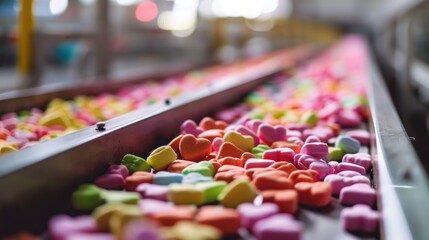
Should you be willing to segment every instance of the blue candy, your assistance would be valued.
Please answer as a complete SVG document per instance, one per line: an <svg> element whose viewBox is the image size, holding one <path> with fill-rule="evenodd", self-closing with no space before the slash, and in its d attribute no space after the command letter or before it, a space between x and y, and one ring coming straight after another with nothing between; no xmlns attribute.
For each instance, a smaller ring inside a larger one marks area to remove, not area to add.
<svg viewBox="0 0 429 240"><path fill-rule="evenodd" d="M208 176L204 176L201 174L196 172L192 172L184 176L182 183L192 183L209 182L213 182L213 178Z"/></svg>
<svg viewBox="0 0 429 240"><path fill-rule="evenodd" d="M153 180L153 184L162 185L168 185L172 183L181 183L183 179L183 174L179 173L173 173L165 171L160 171L155 174Z"/></svg>
<svg viewBox="0 0 429 240"><path fill-rule="evenodd" d="M335 147L340 148L345 154L350 153L355 153L359 152L360 148L360 142L355 139L347 136L341 135L339 136L338 136L335 143Z"/></svg>

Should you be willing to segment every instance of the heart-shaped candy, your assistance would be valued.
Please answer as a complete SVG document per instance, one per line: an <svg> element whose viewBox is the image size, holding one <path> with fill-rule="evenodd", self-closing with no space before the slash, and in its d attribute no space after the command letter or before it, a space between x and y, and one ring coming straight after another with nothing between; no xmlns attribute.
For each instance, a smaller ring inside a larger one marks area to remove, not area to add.
<svg viewBox="0 0 429 240"><path fill-rule="evenodd" d="M200 126L199 128L196 123L192 120L187 120L183 122L180 128L181 133L184 134L191 134L196 137L203 132L203 130Z"/></svg>
<svg viewBox="0 0 429 240"><path fill-rule="evenodd" d="M260 139L265 143L269 145L276 141L281 141L286 140L286 128L282 126L276 126L274 127L270 125L266 124L261 124L258 128L257 134Z"/></svg>
<svg viewBox="0 0 429 240"><path fill-rule="evenodd" d="M196 138L192 135L188 134L186 134L181 139L179 147L181 155L184 160L194 161L194 162L202 160L205 157L211 153L211 143L209 140L202 138Z"/></svg>
<svg viewBox="0 0 429 240"><path fill-rule="evenodd" d="M233 144L237 147L245 152L250 152L251 150L254 146L254 141L252 137L250 136L244 135L238 132L234 131L230 131L225 134L223 139L225 143L226 142L230 142Z"/></svg>
<svg viewBox="0 0 429 240"><path fill-rule="evenodd" d="M272 203L264 203L258 206L254 205L251 203L243 203L238 206L237 210L240 215L241 221L241 225L248 229L252 230L254 225L259 221L263 219L267 218L276 214L279 212L279 208L276 204Z"/></svg>

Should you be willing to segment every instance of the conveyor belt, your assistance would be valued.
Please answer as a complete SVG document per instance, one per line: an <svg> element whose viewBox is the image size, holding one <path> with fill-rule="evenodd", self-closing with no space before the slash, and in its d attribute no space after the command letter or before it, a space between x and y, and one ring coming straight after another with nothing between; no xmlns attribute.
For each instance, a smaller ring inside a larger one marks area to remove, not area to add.
<svg viewBox="0 0 429 240"><path fill-rule="evenodd" d="M187 119L197 120L216 111L222 107L239 101L243 95L278 71L275 64L267 64L263 71L250 72L240 79L211 85L191 95L173 99L168 103L159 103L149 108L136 111L108 121L104 132L89 128L4 157L0 163L0 188L9 190L0 197L0 227L13 231L18 226L33 230L42 230L49 215L60 212L70 212L70 193L80 183L90 181L108 165L120 159L127 153L143 155L155 146L166 142L174 135L182 122ZM381 230L381 239L425 239L429 234L429 228L425 227L425 217L429 215L429 209L424 206L429 200L429 191L427 177L413 149L391 102L377 68L371 59L368 67L370 71L369 82L370 87L369 96L372 118L370 129L376 137L370 149L376 160L374 168L374 180L379 193L378 205L383 215L383 226ZM334 208L325 210L323 214L313 210L301 210L299 217L305 224L313 227L304 234L304 239L357 239L357 237L338 229L338 216L341 209L335 201ZM50 209L40 208L42 204Z"/></svg>

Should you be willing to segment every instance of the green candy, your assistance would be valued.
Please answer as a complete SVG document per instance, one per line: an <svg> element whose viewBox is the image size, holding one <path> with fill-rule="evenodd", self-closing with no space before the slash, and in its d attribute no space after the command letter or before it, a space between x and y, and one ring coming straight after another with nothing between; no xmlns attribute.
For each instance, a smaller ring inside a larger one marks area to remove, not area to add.
<svg viewBox="0 0 429 240"><path fill-rule="evenodd" d="M105 190L102 195L106 202L109 203L121 203L132 204L136 204L141 198L140 194L136 192L114 191L109 191Z"/></svg>
<svg viewBox="0 0 429 240"><path fill-rule="evenodd" d="M342 150L340 148L336 147L330 147L328 148L330 160L333 161L340 161L342 158L344 154Z"/></svg>
<svg viewBox="0 0 429 240"><path fill-rule="evenodd" d="M140 157L130 154L126 154L123 158L121 162L122 165L126 166L130 173L131 174L137 171L142 171L149 172L151 171L151 167L150 166L146 161L146 160Z"/></svg>
<svg viewBox="0 0 429 240"><path fill-rule="evenodd" d="M203 161L187 166L182 172L182 174L186 175L190 173L194 173L195 172L200 174L204 176L213 177L215 173L215 170L213 164L207 161Z"/></svg>
<svg viewBox="0 0 429 240"><path fill-rule="evenodd" d="M205 198L204 202L207 203L213 203L218 201L218 199L217 199L219 195L224 189L227 185L228 184L224 181L217 181L215 182L206 182L198 183L196 184L196 188L201 190L204 192Z"/></svg>
<svg viewBox="0 0 429 240"><path fill-rule="evenodd" d="M105 200L103 197L103 190L92 184L84 184L79 186L77 190L73 192L72 197L72 203L74 207L75 208L79 210L91 210L99 206L105 202Z"/></svg>
<svg viewBox="0 0 429 240"><path fill-rule="evenodd" d="M262 158L264 152L270 149L271 149L268 145L262 144L261 144L257 145L258 146L252 148L251 153L255 155L258 158Z"/></svg>
<svg viewBox="0 0 429 240"><path fill-rule="evenodd" d="M306 112L302 115L301 120L304 123L312 127L316 126L319 120L319 116L315 113L311 111L307 111L309 112Z"/></svg>

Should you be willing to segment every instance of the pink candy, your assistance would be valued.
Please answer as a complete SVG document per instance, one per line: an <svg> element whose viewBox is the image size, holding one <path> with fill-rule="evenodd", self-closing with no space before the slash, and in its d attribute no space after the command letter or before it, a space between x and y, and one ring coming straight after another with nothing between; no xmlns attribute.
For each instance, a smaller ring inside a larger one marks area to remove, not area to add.
<svg viewBox="0 0 429 240"><path fill-rule="evenodd" d="M371 206L375 206L376 196L376 191L373 189L367 184L358 183L347 187L345 187L341 190L340 195L340 202L345 205L349 205L364 204Z"/></svg>
<svg viewBox="0 0 429 240"><path fill-rule="evenodd" d="M140 194L143 198L150 199L155 199L165 201L167 200L168 189L169 190L168 186L163 185L159 185L146 183L142 183L136 188L136 192L140 193Z"/></svg>
<svg viewBox="0 0 429 240"><path fill-rule="evenodd" d="M70 236L74 234L87 233L96 233L97 229L95 220L90 216L85 216L71 217L64 215L59 215L50 219L49 224L49 229L50 239L55 240L66 240Z"/></svg>
<svg viewBox="0 0 429 240"><path fill-rule="evenodd" d="M376 211L372 210L368 205L358 204L352 207L344 209L341 213L340 217L343 225L346 230L353 232L361 232L369 234L377 233L380 219L380 214Z"/></svg>
<svg viewBox="0 0 429 240"><path fill-rule="evenodd" d="M279 209L277 205L273 203L263 203L262 205L256 206L250 203L244 203L240 205L239 205L237 209L240 215L241 221L241 225L246 228L253 230L254 225L259 221L263 219L265 219L278 213L279 213Z"/></svg>
<svg viewBox="0 0 429 240"><path fill-rule="evenodd" d="M257 134L260 139L265 143L269 145L276 141L282 141L286 140L286 128L282 126L276 126L274 127L270 125L266 124L261 124L258 128Z"/></svg>
<svg viewBox="0 0 429 240"><path fill-rule="evenodd" d="M353 131L348 131L345 135L353 138L357 140L363 145L368 145L370 141L370 133L366 130L351 130Z"/></svg>
<svg viewBox="0 0 429 240"><path fill-rule="evenodd" d="M293 162L294 157L295 153L292 149L288 148L278 148L274 149L265 151L263 155L263 159L270 159L276 161L276 162L281 161Z"/></svg>
<svg viewBox="0 0 429 240"><path fill-rule="evenodd" d="M182 134L191 134L195 136L196 137L203 132L203 129L196 124L193 120L187 120L183 122L180 128Z"/></svg>
<svg viewBox="0 0 429 240"><path fill-rule="evenodd" d="M245 169L258 168L266 168L276 162L273 160L267 159L263 159L251 158L247 160L244 167Z"/></svg>
<svg viewBox="0 0 429 240"><path fill-rule="evenodd" d="M369 170L371 167L371 157L369 154L363 153L358 153L354 154L348 154L344 155L342 160L346 163L350 163L355 164L361 166L367 170Z"/></svg>
<svg viewBox="0 0 429 240"><path fill-rule="evenodd" d="M254 234L258 240L269 240L280 239L297 240L301 239L302 230L303 228L300 222L295 220L292 215L286 214L278 214L268 218L258 221L255 225L253 229L254 230Z"/></svg>
<svg viewBox="0 0 429 240"><path fill-rule="evenodd" d="M361 175L365 175L365 171L366 172L364 167L351 163L343 162L341 164L340 162L336 168L337 173L338 172L347 171L354 171L360 173Z"/></svg>
<svg viewBox="0 0 429 240"><path fill-rule="evenodd" d="M306 143L302 146L300 154L306 154L312 156L316 158L321 159L325 157L329 154L328 150L328 146L326 143L318 142L313 142L309 143Z"/></svg>
<svg viewBox="0 0 429 240"><path fill-rule="evenodd" d="M370 185L370 181L367 177L360 175L350 177L348 176L344 176L337 174L332 174L327 176L324 180L324 182L330 183L332 187L332 193L335 195L339 194L341 190L345 187L353 185L359 183Z"/></svg>
<svg viewBox="0 0 429 240"><path fill-rule="evenodd" d="M260 141L258 136L253 131L246 127L241 125L239 125L235 128L235 132L236 131L244 135L251 136L253 138L254 142L254 146L260 145L259 144Z"/></svg>

